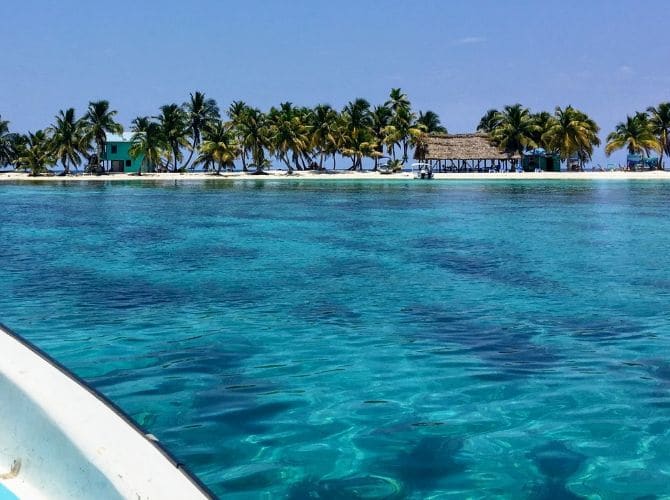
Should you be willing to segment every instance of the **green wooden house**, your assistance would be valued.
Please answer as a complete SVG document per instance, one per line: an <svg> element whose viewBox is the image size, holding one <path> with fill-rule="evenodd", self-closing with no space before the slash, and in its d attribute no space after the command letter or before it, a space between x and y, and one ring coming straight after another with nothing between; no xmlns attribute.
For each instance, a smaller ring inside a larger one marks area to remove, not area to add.
<svg viewBox="0 0 670 500"><path fill-rule="evenodd" d="M541 148L537 148L525 153L524 154L522 162L523 170L527 172L532 172L537 170L548 171L560 171L561 165L560 155L554 153L550 153Z"/></svg>
<svg viewBox="0 0 670 500"><path fill-rule="evenodd" d="M137 173L141 168L143 172L147 172L146 165L143 165L144 156L140 155L134 158L130 155L129 151L132 144L132 139L133 133L129 132L125 132L121 134L107 134L106 139L105 148L102 159L108 172Z"/></svg>

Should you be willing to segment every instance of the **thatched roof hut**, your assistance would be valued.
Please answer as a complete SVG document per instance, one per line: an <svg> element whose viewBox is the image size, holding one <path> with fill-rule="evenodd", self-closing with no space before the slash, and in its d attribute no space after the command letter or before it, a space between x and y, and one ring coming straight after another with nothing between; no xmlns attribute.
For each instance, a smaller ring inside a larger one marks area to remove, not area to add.
<svg viewBox="0 0 670 500"><path fill-rule="evenodd" d="M475 133L467 134L434 134L424 134L421 139L421 144L417 150L417 156L424 160L468 160L472 161L483 160L494 160L499 161L515 159L519 159L520 155L511 155L502 151L496 146L492 142L486 134Z"/></svg>

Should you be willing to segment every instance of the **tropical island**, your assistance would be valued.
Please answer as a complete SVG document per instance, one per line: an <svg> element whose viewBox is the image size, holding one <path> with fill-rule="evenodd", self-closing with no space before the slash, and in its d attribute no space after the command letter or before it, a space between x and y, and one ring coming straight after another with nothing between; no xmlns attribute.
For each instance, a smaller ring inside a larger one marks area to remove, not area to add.
<svg viewBox="0 0 670 500"><path fill-rule="evenodd" d="M362 97L351 101L339 111L327 104L304 108L285 101L265 112L242 101L233 101L223 113L216 101L199 91L193 92L185 103L161 105L157 116L138 116L132 122L128 133L116 119L117 113L106 100L90 102L84 115L78 118L74 107L59 111L51 126L25 134L10 131L10 121L0 119L0 166L7 172L0 179L71 177L128 179L146 176L166 178L198 172L198 176L237 176L271 174L285 176L338 172L338 161L346 161L345 170L352 178L406 177L410 155L434 169L438 177L454 178L522 172L544 174L525 178L548 178L566 170L583 174L595 148L601 144L598 124L585 113L569 105L549 111L533 112L519 104L505 106L502 110L490 109L482 116L475 134L449 134L436 113L430 110L415 112L406 94L399 88L392 88L386 103L373 106ZM670 101L626 117L606 138L605 154L625 148L628 153L626 165L616 167L616 171L635 172L638 179L651 172L655 178L664 178L664 156L670 156ZM119 145L126 153L117 157ZM370 167L364 170L364 159Z"/></svg>

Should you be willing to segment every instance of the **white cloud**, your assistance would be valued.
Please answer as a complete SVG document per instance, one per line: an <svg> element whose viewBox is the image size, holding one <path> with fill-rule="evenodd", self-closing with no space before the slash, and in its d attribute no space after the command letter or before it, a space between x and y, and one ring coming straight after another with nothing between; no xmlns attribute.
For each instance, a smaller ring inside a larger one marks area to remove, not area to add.
<svg viewBox="0 0 670 500"><path fill-rule="evenodd" d="M626 76L634 74L633 73L633 68L627 65L621 65L618 69L619 73Z"/></svg>
<svg viewBox="0 0 670 500"><path fill-rule="evenodd" d="M468 45L485 43L487 40L485 37L473 36L469 37L465 37L458 39L453 42L453 45Z"/></svg>

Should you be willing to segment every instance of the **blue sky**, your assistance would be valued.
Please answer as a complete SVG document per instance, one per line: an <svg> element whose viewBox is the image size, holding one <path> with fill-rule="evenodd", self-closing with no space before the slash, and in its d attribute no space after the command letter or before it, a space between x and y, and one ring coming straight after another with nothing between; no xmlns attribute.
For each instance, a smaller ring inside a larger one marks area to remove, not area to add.
<svg viewBox="0 0 670 500"><path fill-rule="evenodd" d="M79 0L2 0L0 7L4 49L0 65L0 115L11 122L12 130L26 131L47 126L60 108L75 107L80 113L91 99L108 98L126 127L135 116L155 114L159 105L186 100L190 91L203 90L223 107L238 98L263 109L287 100L305 106L326 102L339 108L354 97L365 97L373 103L383 103L391 87L402 87L417 110L436 110L451 133L473 131L486 109L519 102L537 111L570 104L590 114L600 124L602 140L628 114L670 99L670 40L665 22L669 11L667 0L566 0L550 2L523 0L440 1L290 0L283 1L146 0L102 2ZM595 163L624 161L625 152L607 159L598 151Z"/></svg>

